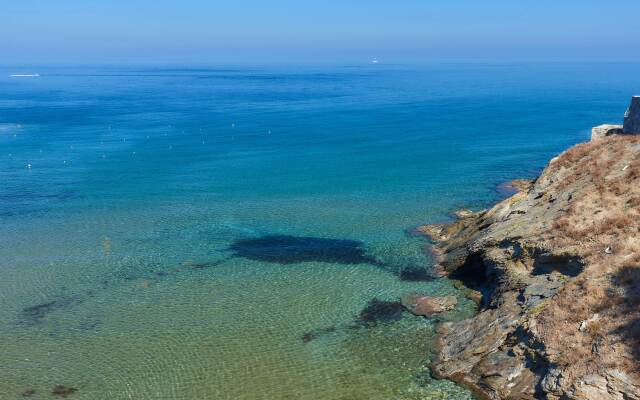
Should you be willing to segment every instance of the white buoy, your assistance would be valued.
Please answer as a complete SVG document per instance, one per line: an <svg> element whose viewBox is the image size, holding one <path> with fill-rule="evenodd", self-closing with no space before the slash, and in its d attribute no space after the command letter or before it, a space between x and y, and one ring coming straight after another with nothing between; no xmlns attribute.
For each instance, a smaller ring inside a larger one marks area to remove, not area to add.
<svg viewBox="0 0 640 400"><path fill-rule="evenodd" d="M27 165L28 170L29 169L33 168L32 167L32 166L29 162Z"/></svg>

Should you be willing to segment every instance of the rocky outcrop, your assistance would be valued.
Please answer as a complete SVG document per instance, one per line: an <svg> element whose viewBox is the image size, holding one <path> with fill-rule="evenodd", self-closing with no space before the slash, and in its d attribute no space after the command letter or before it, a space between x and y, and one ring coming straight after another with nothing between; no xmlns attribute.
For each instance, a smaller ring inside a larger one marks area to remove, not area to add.
<svg viewBox="0 0 640 400"><path fill-rule="evenodd" d="M621 125L604 124L592 128L591 140L595 140L613 135L618 134L623 134L623 126Z"/></svg>
<svg viewBox="0 0 640 400"><path fill-rule="evenodd" d="M631 103L626 113L625 113L623 130L625 134L640 134L640 96L633 96L631 102Z"/></svg>
<svg viewBox="0 0 640 400"><path fill-rule="evenodd" d="M402 296L401 301L402 305L410 312L415 315L429 317L433 315L454 309L457 304L457 298L454 296L434 297L418 293L411 293Z"/></svg>
<svg viewBox="0 0 640 400"><path fill-rule="evenodd" d="M435 271L456 280L482 294L479 313L471 319L440 325L436 360L430 365L434 375L461 383L487 399L640 399L640 136L618 135L575 146L553 160L534 183L489 210L466 215L452 223L426 226L418 229L434 241Z"/></svg>

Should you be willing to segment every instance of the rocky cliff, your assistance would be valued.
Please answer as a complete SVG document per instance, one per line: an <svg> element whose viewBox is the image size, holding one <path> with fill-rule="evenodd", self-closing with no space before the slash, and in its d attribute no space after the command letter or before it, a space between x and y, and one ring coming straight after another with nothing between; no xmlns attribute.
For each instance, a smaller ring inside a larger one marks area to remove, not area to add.
<svg viewBox="0 0 640 400"><path fill-rule="evenodd" d="M421 230L433 240L437 272L461 281L479 300L480 312L473 318L459 322L441 324L437 357L431 367L436 376L454 380L470 388L483 398L494 399L640 399L640 136L614 135L575 146L552 160L537 180L521 187L518 193L486 211L465 215L453 223L424 226Z"/></svg>

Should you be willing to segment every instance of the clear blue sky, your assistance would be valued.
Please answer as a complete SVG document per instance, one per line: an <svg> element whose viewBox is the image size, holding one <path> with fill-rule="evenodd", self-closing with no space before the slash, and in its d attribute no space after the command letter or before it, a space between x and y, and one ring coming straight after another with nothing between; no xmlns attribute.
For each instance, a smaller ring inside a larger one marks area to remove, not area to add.
<svg viewBox="0 0 640 400"><path fill-rule="evenodd" d="M236 0L230 1L208 0L0 0L0 63L23 62L203 62L353 62L377 57L383 62L446 60L563 60L602 59L619 60L640 59L640 0L321 0Z"/></svg>

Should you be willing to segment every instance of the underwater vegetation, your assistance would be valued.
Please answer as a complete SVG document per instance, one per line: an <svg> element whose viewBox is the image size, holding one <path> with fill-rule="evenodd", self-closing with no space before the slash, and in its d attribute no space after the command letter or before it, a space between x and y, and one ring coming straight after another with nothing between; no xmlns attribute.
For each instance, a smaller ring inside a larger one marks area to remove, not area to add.
<svg viewBox="0 0 640 400"><path fill-rule="evenodd" d="M354 240L330 238L308 237L303 237L288 235L267 235L255 238L237 239L226 249L232 252L231 256L218 262L191 264L192 268L201 269L208 268L227 261L231 258L236 257L245 258L255 261L275 263L285 265L306 262L323 262L347 265L362 264L374 265L388 272L397 275L401 281L432 281L435 277L430 274L426 266L413 266L402 267L386 264L372 256L367 255L364 243Z"/></svg>
<svg viewBox="0 0 640 400"><path fill-rule="evenodd" d="M59 397L65 398L73 394L78 391L78 389L73 387L69 387L64 385L56 385L52 391L52 395Z"/></svg>
<svg viewBox="0 0 640 400"><path fill-rule="evenodd" d="M58 302L56 301L52 301L29 307L23 309L23 316L33 321L37 321L43 318L50 312L57 308Z"/></svg>
<svg viewBox="0 0 640 400"><path fill-rule="evenodd" d="M384 323L396 321L402 318L402 314L406 311L400 301L386 301L373 298L367 304L356 318L356 323L361 326L367 327L368 326L374 326L380 323Z"/></svg>
<svg viewBox="0 0 640 400"><path fill-rule="evenodd" d="M229 248L235 257L241 257L256 261L276 263L283 265L306 262L320 262L344 264L372 264L376 265L380 264L375 258L367 256L362 242L353 240L309 237L302 237L286 235L268 235L263 237L236 240Z"/></svg>
<svg viewBox="0 0 640 400"><path fill-rule="evenodd" d="M80 296L74 295L75 296L63 297L59 298L59 299L47 302L24 308L21 313L20 318L21 322L28 325L36 324L40 322L51 312L70 306L81 303L83 300Z"/></svg>
<svg viewBox="0 0 640 400"><path fill-rule="evenodd" d="M190 261L184 264L186 266L196 270L202 270L218 266L228 261L231 257L228 257L223 259L215 261L207 262L194 262ZM158 276L166 276L167 274L168 273L164 273L160 275L156 274Z"/></svg>
<svg viewBox="0 0 640 400"><path fill-rule="evenodd" d="M400 301L386 301L373 297L364 307L359 314L354 317L354 323L343 327L349 329L370 328L374 327L381 323L391 323L401 319L406 309ZM303 343L308 343L322 336L336 332L338 328L334 325L328 327L307 331L300 336Z"/></svg>
<svg viewBox="0 0 640 400"><path fill-rule="evenodd" d="M411 266L413 267L409 267L401 269L398 275L400 280L412 282L429 281L433 280L434 278L429 272L426 267Z"/></svg>
<svg viewBox="0 0 640 400"><path fill-rule="evenodd" d="M319 337L323 335L335 332L337 330L335 326L329 326L331 327L323 328L306 332L301 336L301 341L302 339L303 343L307 343L318 338Z"/></svg>

